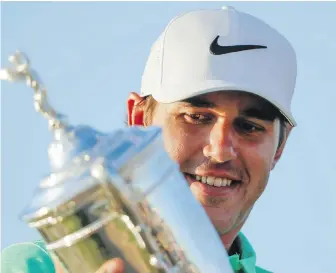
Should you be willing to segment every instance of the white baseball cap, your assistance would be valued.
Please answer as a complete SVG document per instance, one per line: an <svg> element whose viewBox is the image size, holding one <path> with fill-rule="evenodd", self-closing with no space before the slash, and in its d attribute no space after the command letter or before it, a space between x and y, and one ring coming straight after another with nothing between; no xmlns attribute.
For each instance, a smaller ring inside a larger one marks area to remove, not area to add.
<svg viewBox="0 0 336 273"><path fill-rule="evenodd" d="M297 72L296 54L289 42L278 32L267 24L259 19L230 7L223 7L222 9L212 10L199 10L190 12L174 18L168 25L158 39L153 45L147 61L142 79L141 96L153 95L154 99L162 103L170 103L207 93L217 91L243 91L258 95L276 106L292 126L297 126L291 112L291 103L295 87Z"/></svg>

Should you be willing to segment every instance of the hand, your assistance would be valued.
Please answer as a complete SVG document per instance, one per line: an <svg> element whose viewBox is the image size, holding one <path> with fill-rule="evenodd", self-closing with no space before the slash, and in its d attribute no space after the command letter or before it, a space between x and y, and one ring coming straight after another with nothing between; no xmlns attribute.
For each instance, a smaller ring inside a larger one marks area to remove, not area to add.
<svg viewBox="0 0 336 273"><path fill-rule="evenodd" d="M104 263L95 273L124 273L124 265L123 261L119 258L114 258ZM59 263L54 261L56 271L54 272L57 273L65 273Z"/></svg>

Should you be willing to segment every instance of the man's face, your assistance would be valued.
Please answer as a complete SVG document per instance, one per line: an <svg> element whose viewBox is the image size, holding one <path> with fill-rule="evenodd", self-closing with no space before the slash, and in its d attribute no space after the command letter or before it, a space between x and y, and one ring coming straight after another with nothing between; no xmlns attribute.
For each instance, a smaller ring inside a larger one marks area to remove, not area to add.
<svg viewBox="0 0 336 273"><path fill-rule="evenodd" d="M178 163L187 180L194 195L201 203L218 231L223 235L240 228L246 219L254 204L266 187L270 172L279 158L283 147L278 150L280 123L278 119L269 119L267 115L269 105L259 98L244 92L213 92L184 101L168 104L158 103L153 114L152 124L160 126L162 130L166 149L172 159Z"/></svg>

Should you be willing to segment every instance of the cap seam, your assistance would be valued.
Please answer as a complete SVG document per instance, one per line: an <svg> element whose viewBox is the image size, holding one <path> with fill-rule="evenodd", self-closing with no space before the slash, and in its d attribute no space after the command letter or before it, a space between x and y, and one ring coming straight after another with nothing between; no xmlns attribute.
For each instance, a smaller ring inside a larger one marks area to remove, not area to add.
<svg viewBox="0 0 336 273"><path fill-rule="evenodd" d="M238 27L238 35L237 39L238 38L237 40L241 41L241 21L239 17L240 16L237 16L238 11L235 11L235 16L237 21Z"/></svg>
<svg viewBox="0 0 336 273"><path fill-rule="evenodd" d="M178 19L182 17L187 14L191 13L192 12L187 12L173 18L168 24L164 30L162 39L161 50L161 56L160 61L161 59L160 66L160 87L162 84L163 74L163 70L164 56L165 46L166 36L169 29L172 24Z"/></svg>
<svg viewBox="0 0 336 273"><path fill-rule="evenodd" d="M161 48L161 52L160 77L160 87L162 84L163 74L163 70L164 56L165 46L166 36L168 31L170 27L175 21L184 16L195 12L203 11L207 11L209 9L197 9L199 10L195 10L183 13L177 16L170 21L163 32L162 43ZM214 11L219 10L217 9L210 9Z"/></svg>

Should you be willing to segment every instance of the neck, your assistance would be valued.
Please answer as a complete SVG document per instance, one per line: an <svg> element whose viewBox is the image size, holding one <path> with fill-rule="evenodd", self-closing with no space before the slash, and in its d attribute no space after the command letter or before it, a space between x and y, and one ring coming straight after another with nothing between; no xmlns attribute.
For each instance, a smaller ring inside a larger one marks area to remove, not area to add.
<svg viewBox="0 0 336 273"><path fill-rule="evenodd" d="M236 254L231 252L235 252L234 248L235 249L237 248L236 244L234 244L236 237L237 239L238 233L239 232L236 232L232 234L227 234L223 235L220 237L222 242L225 247L225 248L229 254L229 255Z"/></svg>
<svg viewBox="0 0 336 273"><path fill-rule="evenodd" d="M227 251L229 255L233 255L237 253L240 254L240 243L237 236L240 231L245 223L252 209L253 208L251 208L237 225L233 226L229 231L221 231L221 230L217 228L221 226L219 224L215 225L220 236L220 238Z"/></svg>
<svg viewBox="0 0 336 273"><path fill-rule="evenodd" d="M243 224L241 224L241 225L235 228L224 234L220 235L220 238L227 251L230 256L236 254L236 253L240 254L240 246L238 238L238 234L241 229Z"/></svg>

